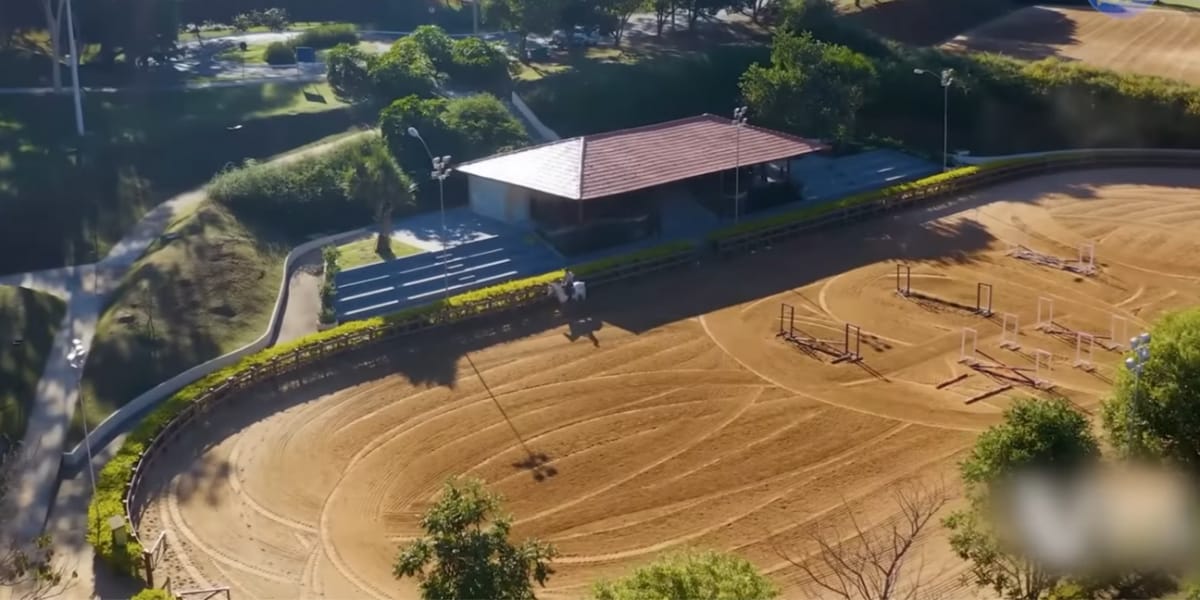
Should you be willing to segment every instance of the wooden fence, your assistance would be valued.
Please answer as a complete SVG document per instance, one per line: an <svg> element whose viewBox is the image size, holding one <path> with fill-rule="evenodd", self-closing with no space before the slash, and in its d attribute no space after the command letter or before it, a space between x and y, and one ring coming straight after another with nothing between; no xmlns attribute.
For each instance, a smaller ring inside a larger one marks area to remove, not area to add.
<svg viewBox="0 0 1200 600"><path fill-rule="evenodd" d="M1077 169L1124 167L1198 167L1200 163L1194 152L1163 150L1131 150L1116 152L1082 152L1075 154L1025 159L1009 164L986 168L979 173L881 198L808 219L734 235L714 241L712 246L720 257L730 256L764 248L802 233L826 227L858 221L881 213L904 208L916 203L936 200L958 195L1013 180Z"/></svg>

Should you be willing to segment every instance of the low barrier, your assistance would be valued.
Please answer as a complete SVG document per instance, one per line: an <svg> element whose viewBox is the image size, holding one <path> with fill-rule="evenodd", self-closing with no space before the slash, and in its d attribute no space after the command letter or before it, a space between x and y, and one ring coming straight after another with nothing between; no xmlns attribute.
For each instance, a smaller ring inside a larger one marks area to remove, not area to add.
<svg viewBox="0 0 1200 600"><path fill-rule="evenodd" d="M977 166L969 166L906 184L837 201L748 222L715 232L709 239L718 256L729 256L767 247L805 232L860 220L881 213L904 208L916 203L946 198L1009 181L1070 170L1123 167L1200 167L1200 152L1184 150L1098 150L1056 153L996 160Z"/></svg>
<svg viewBox="0 0 1200 600"><path fill-rule="evenodd" d="M138 425L100 475L97 492L89 509L89 537L98 555L120 571L150 580L151 557L145 556L137 533L142 507L138 493L142 479L160 451L168 447L190 423L236 393L263 382L293 373L347 352L406 335L522 309L554 301L547 293L546 284L563 276L561 270L544 275L461 294L440 305L410 309L391 316L353 322L242 358L237 364L225 367L182 388ZM696 245L689 243L674 243L575 267L581 279L585 277L590 288L678 266L695 260ZM129 530L125 551L115 548L108 524L111 517L120 517Z"/></svg>
<svg viewBox="0 0 1200 600"><path fill-rule="evenodd" d="M93 449L105 446L125 429L129 421L144 413L168 396L176 392L185 386L214 372L234 364L246 356L262 350L272 344L277 336L287 302L290 276L301 257L326 245L340 243L344 240L368 234L372 228L364 228L310 241L295 247L285 258L282 279L268 328L260 337L238 349L191 368L159 384L138 396L110 415L89 433L88 440ZM63 453L61 468L74 470L82 466L87 457L84 448L85 444L81 441L68 452Z"/></svg>

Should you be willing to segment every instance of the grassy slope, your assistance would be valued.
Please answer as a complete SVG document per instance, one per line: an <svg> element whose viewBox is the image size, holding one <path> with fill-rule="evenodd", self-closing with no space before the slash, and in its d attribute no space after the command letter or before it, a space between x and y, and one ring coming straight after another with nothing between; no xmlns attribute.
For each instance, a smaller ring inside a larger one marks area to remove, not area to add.
<svg viewBox="0 0 1200 600"><path fill-rule="evenodd" d="M15 287L0 286L0 436L6 436L11 440L20 439L24 432L28 410L55 334L65 313L65 304L56 297ZM23 340L18 346L12 342L19 339Z"/></svg>
<svg viewBox="0 0 1200 600"><path fill-rule="evenodd" d="M373 235L369 237L339 246L340 253L339 266L343 269L347 269L419 253L421 249L405 244L394 239L390 239L392 256L386 258L376 253L376 237Z"/></svg>
<svg viewBox="0 0 1200 600"><path fill-rule="evenodd" d="M99 323L96 338L83 378L89 424L94 424L147 389L195 365L238 348L256 339L266 328L278 290L287 245L265 242L219 205L205 201L196 211L173 224L169 231L179 236L172 241L160 240L132 267Z"/></svg>
<svg viewBox="0 0 1200 600"><path fill-rule="evenodd" d="M89 137L85 145L83 168L77 166L77 145L68 97L0 96L0 273L45 268L95 260L152 206L173 195L201 185L223 166L249 158L264 158L344 130L360 120L322 84L273 83L264 85L174 92L87 94L84 108ZM33 228L33 246L5 226ZM98 233L99 248L93 248L93 230ZM80 195L89 198L89 203L78 203Z"/></svg>

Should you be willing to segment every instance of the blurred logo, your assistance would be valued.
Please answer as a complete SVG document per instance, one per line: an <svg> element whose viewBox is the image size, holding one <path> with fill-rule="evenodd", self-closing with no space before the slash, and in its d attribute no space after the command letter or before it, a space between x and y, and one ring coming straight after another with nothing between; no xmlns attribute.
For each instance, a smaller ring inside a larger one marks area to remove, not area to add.
<svg viewBox="0 0 1200 600"><path fill-rule="evenodd" d="M1135 16L1155 4L1155 0L1089 0L1089 2L1094 9L1102 13L1115 18L1127 18Z"/></svg>

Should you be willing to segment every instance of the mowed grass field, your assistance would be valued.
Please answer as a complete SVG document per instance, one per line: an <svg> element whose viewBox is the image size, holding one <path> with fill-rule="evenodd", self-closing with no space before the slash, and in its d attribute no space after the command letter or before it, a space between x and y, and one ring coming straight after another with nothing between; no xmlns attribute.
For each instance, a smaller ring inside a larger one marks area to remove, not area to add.
<svg viewBox="0 0 1200 600"><path fill-rule="evenodd" d="M1200 13L1181 10L1152 9L1128 18L1115 18L1087 8L1045 7L1034 6L1022 9L959 35L943 46L951 50L994 52L1022 59L1036 60L1050 57L1083 62L1093 66L1112 70L1178 79L1193 84L1200 84Z"/></svg>
<svg viewBox="0 0 1200 600"><path fill-rule="evenodd" d="M65 313L65 304L55 296L9 286L0 286L0 435L17 441L23 436L29 408L55 335Z"/></svg>

